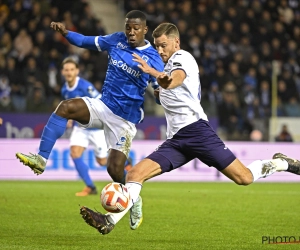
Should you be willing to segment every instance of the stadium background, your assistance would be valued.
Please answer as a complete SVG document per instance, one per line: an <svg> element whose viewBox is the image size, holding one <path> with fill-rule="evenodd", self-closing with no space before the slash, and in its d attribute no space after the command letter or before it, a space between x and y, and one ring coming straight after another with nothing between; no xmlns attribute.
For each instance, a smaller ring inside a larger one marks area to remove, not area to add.
<svg viewBox="0 0 300 250"><path fill-rule="evenodd" d="M128 214L109 235L103 237L95 230L85 224L79 215L78 204L105 212L99 203L99 196L77 197L73 194L82 188L83 183L79 180L69 155L68 138L70 130L57 142L49 160L47 169L41 176L37 176L15 159L15 152L36 152L42 130L49 116L60 100L59 90L63 82L60 73L60 63L67 55L79 59L81 75L94 83L97 88L101 89L107 63L106 54L79 49L70 45L58 34L51 31L49 25L51 21L63 21L69 29L88 35L102 35L123 29L124 14L131 9L139 9L146 12L150 29L147 37L152 43L151 32L158 23L168 21L176 23L181 31L182 48L192 52L199 64L202 86L202 103L214 128L238 157L246 164L258 159L266 159L279 151L299 159L300 128L299 124L300 54L300 0L184 0L12 0L0 0L0 117L4 119L0 130L0 202L1 206L0 249L56 250L61 249L153 250L206 249L220 250L229 249L299 249L299 244L275 245L283 242L299 243L299 179L296 175L277 173L246 188L235 185L218 172L195 160L177 170L145 183L142 192L144 207L144 222L138 230L133 231L128 228ZM156 148L165 137L166 124L161 107L154 103L152 94L149 90L145 96L146 119L144 123L138 125L138 133L132 147L131 156L135 163ZM98 167L90 149L83 155L91 170L91 174L99 190L110 180L105 168ZM281 133L284 123L292 137L292 143L288 133ZM290 142L276 142L275 137L280 134L279 140L285 140Z"/></svg>
<svg viewBox="0 0 300 250"><path fill-rule="evenodd" d="M151 32L160 22L174 22L181 32L181 47L193 54L199 65L202 89L202 104L209 117L210 122L220 137L229 143L239 158L246 163L257 158L270 158L275 151L282 151L286 144L292 148L285 153L298 158L297 150L300 134L299 118L300 114L300 3L296 0L255 0L251 1L243 0L236 1L214 0L182 1L136 0L120 1L76 0L70 1L48 0L35 1L27 0L1 0L0 8L0 115L3 119L3 124L0 128L0 179L26 179L32 174L14 159L14 151L37 151L38 139L50 114L61 100L60 91L63 81L60 71L61 60L70 55L79 61L81 76L89 80L100 90L104 79L107 62L107 54L77 48L71 45L59 34L49 29L50 21L63 21L69 30L76 31L85 35L103 35L116 31L123 30L124 14L134 8L146 12L149 28L147 39L152 42ZM165 139L166 124L162 108L156 104L150 89L145 94L145 109L146 117L143 123L137 125L138 131L134 141L131 155L135 163L143 158ZM64 169L60 176L78 178L68 155L68 138L71 133L68 129L57 145L60 159L55 159L54 152L50 157L56 161L54 169ZM191 171L183 175L200 176L199 181L213 175L212 180L223 179L212 169L207 168L201 163L196 161L185 167ZM95 165L90 150L85 153L86 160L90 163L92 174L98 178L100 169L106 175L105 168L91 167ZM13 172L6 167L12 164L16 165ZM284 124L288 132L282 131ZM110 179L107 175L99 178ZM166 179L175 180L167 175ZM205 172L198 173L199 168Z"/></svg>

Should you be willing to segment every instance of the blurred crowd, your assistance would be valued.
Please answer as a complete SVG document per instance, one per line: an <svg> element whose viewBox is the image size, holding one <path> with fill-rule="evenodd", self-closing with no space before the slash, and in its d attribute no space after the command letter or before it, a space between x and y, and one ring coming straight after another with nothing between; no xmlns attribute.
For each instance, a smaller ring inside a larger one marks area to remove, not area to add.
<svg viewBox="0 0 300 250"><path fill-rule="evenodd" d="M210 117L215 116L219 118L219 133L223 132L227 134L227 139L250 139L252 131L261 131L262 137L266 136L267 123L271 114L272 90L272 67L274 60L278 61L278 79L277 116L300 117L300 106L299 102L300 82L300 0L197 0L191 1L169 0L165 1L157 0L127 0L126 5L126 10L139 9L147 14L149 28L148 39L151 40L151 33L158 24L165 21L175 23L178 27L181 34L181 48L191 52L198 61L202 88L202 98L201 102L205 110Z"/></svg>
<svg viewBox="0 0 300 250"><path fill-rule="evenodd" d="M226 139L249 139L252 131L261 131L263 138L266 134L267 122L271 115L273 66L277 64L277 116L300 117L300 0L294 0L171 0L125 0L124 4L125 12L136 9L146 12L149 29L147 39L152 42L151 32L160 22L171 22L177 25L181 34L181 47L192 53L198 62L202 89L202 104L209 117L218 117L220 132L226 134ZM0 111L17 112L51 112L60 100L60 89L63 82L60 72L61 61L67 56L74 56L79 62L82 76L92 82L100 91L104 78L107 65L107 54L79 49L68 44L62 36L49 29L50 21L63 21L69 30L76 31L85 35L105 35L105 30L100 19L96 18L87 0L62 1L58 0L0 0ZM145 110L147 115L155 114L155 105L146 105L154 101L152 95L147 92Z"/></svg>
<svg viewBox="0 0 300 250"><path fill-rule="evenodd" d="M37 1L29 0L0 0L0 112L24 112L43 113L53 111L61 99L60 90L63 83L63 79L60 72L62 60L67 56L71 56L79 62L81 75L94 83L100 91L105 75L107 55L87 50L80 49L71 45L58 33L53 31L49 28L52 21L57 21L64 22L68 30L75 31L87 35L105 35L105 30L100 20L95 17L88 1L84 0L61 1L59 0L41 0Z"/></svg>

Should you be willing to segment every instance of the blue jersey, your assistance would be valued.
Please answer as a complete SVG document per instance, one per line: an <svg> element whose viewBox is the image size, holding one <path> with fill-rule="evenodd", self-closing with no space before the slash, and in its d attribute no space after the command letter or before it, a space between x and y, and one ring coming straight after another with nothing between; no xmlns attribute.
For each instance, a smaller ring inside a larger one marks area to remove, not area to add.
<svg viewBox="0 0 300 250"><path fill-rule="evenodd" d="M72 98L81 97L88 96L86 97L96 98L102 96L94 86L93 84L83 78L77 77L76 80L75 84L71 87L69 87L67 83L64 84L61 90L61 95L63 99L68 99ZM91 130L95 130L93 129L88 129Z"/></svg>
<svg viewBox="0 0 300 250"><path fill-rule="evenodd" d="M80 47L101 51L108 51L108 67L102 91L102 95L101 99L110 110L115 114L135 124L141 122L144 117L143 105L144 101L144 95L149 82L153 88L159 87L154 77L142 72L139 68L137 62L133 61L133 53L137 54L145 60L152 67L161 72L163 71L164 65L158 53L147 40L146 45L141 47L133 48L127 43L127 38L123 32L119 32L104 36L87 37L74 32L68 31L68 35L66 37L70 43Z"/></svg>
<svg viewBox="0 0 300 250"><path fill-rule="evenodd" d="M83 78L77 77L74 86L70 87L69 87L67 83L64 84L61 90L61 95L63 98L64 99L68 99L78 97L82 97L87 96L93 98L100 96L100 94L95 88L93 84Z"/></svg>

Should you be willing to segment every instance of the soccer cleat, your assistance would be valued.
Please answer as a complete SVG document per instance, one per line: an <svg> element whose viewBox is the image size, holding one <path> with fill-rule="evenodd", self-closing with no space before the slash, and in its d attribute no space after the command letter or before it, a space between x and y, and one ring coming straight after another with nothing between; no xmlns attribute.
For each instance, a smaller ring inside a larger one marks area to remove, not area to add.
<svg viewBox="0 0 300 250"><path fill-rule="evenodd" d="M88 187L85 187L81 192L77 192L75 195L81 197L90 195L94 195L98 193L96 188L92 188L87 186Z"/></svg>
<svg viewBox="0 0 300 250"><path fill-rule="evenodd" d="M282 159L286 161L287 161L288 165L288 169L285 171L289 172L299 175L300 175L300 161L296 159L290 158L285 155L281 153L277 153L273 155L273 159Z"/></svg>
<svg viewBox="0 0 300 250"><path fill-rule="evenodd" d="M131 208L130 211L130 228L133 230L137 229L141 224L143 220L142 205L142 198L140 195L138 199Z"/></svg>
<svg viewBox="0 0 300 250"><path fill-rule="evenodd" d="M22 153L16 153L16 157L25 165L31 168L34 173L38 175L42 174L44 172L46 165L46 163L40 155L30 153L30 155L26 155Z"/></svg>
<svg viewBox="0 0 300 250"><path fill-rule="evenodd" d="M104 235L109 233L113 230L115 225L110 222L109 221L107 217L109 217L108 216L92 210L84 206L83 205L80 209L80 213L87 224L93 227L99 231L99 233Z"/></svg>

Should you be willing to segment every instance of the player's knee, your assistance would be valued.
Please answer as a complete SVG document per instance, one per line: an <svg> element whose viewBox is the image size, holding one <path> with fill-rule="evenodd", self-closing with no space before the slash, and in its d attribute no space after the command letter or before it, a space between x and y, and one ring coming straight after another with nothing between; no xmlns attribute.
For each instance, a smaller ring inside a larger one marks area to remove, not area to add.
<svg viewBox="0 0 300 250"><path fill-rule="evenodd" d="M81 154L77 151L72 151L71 149L70 154L71 158L74 159L81 157Z"/></svg>
<svg viewBox="0 0 300 250"><path fill-rule="evenodd" d="M246 186L251 184L253 181L253 177L251 176L246 175L244 176L239 176L239 177L234 179L234 182L238 185Z"/></svg>
<svg viewBox="0 0 300 250"><path fill-rule="evenodd" d="M58 115L65 118L69 119L70 114L71 114L77 111L75 110L77 109L73 99L69 99L71 100L65 100L60 103L57 108L55 112Z"/></svg>
<svg viewBox="0 0 300 250"><path fill-rule="evenodd" d="M70 148L70 155L72 159L80 158L81 157L83 152L85 148L80 146L74 145L73 144Z"/></svg>
<svg viewBox="0 0 300 250"><path fill-rule="evenodd" d="M68 102L66 101L62 101L58 106L55 112L58 115L65 118L69 118L67 117L68 115Z"/></svg>

